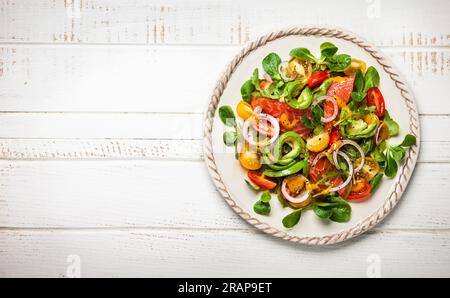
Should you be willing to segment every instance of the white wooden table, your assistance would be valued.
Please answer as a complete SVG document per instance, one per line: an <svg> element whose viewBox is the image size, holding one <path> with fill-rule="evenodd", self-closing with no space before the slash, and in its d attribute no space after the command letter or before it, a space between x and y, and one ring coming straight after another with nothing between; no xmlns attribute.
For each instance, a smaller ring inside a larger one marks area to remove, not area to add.
<svg viewBox="0 0 450 298"><path fill-rule="evenodd" d="M446 0L420 1L286 1L167 0L163 1L37 0L0 0L0 276L71 276L78 271L82 276L239 277L365 276L374 259L380 261L380 276L450 276L450 3ZM227 63L244 43L266 32L295 25L307 24L337 25L351 30L379 46L403 72L414 92L419 106L423 138L421 155L410 185L397 209L377 228L355 240L331 247L306 247L284 242L259 233L235 215L214 189L202 160L201 145L202 115L215 82ZM80 271L73 270L74 263L81 264Z"/></svg>

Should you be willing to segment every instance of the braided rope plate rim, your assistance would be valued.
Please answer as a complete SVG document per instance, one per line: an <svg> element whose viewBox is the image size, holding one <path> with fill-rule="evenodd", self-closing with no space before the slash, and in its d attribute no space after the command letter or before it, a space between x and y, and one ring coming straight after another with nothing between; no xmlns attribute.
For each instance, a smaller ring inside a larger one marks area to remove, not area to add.
<svg viewBox="0 0 450 298"><path fill-rule="evenodd" d="M344 29L336 28L312 27L295 27L290 29L272 32L262 36L246 45L228 65L215 87L204 118L203 145L204 159L211 177L218 191L234 211L250 224L263 232L278 238L307 245L328 245L341 242L357 236L369 230L382 221L393 209L400 199L412 175L418 156L420 148L420 132L419 117L415 100L404 79L388 59L371 44L354 34ZM301 237L289 234L289 232L277 229L268 224L261 221L242 209L229 194L217 169L212 148L212 132L214 116L224 90L233 73L246 56L258 48L276 40L287 36L313 36L343 39L356 45L371 55L379 64L394 82L405 102L409 115L409 125L410 133L416 136L417 144L409 149L404 163L399 169L391 192L387 196L385 203L374 213L353 227L341 232L320 237Z"/></svg>

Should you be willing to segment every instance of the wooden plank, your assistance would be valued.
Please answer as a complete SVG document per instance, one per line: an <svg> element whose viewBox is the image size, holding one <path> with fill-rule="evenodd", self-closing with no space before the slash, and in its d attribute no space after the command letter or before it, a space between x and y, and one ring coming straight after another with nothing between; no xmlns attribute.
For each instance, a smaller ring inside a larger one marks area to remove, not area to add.
<svg viewBox="0 0 450 298"><path fill-rule="evenodd" d="M81 277L168 277L183 276L208 278L219 277L371 277L377 276L384 277L450 277L449 232L424 233L420 232L371 232L351 241L330 247L320 247L312 248L282 241L254 231L241 231L143 230L134 231L0 231L0 277L58 277L73 276L73 268L77 262ZM325 255L327 267L322 266ZM350 246L352 250L350 258L348 257Z"/></svg>
<svg viewBox="0 0 450 298"><path fill-rule="evenodd" d="M49 160L58 159L76 160L81 159L152 159L175 160L194 160L199 161L203 158L202 151L202 142L199 140L160 140L156 139L136 140L117 139L103 140L68 140L56 139L50 140L28 139L0 139L0 159L45 159ZM436 148L438 152L428 157L432 158L434 157L446 160L448 151L446 148L450 149L450 142L442 147L431 142L429 147ZM447 159L450 163L450 152Z"/></svg>
<svg viewBox="0 0 450 298"><path fill-rule="evenodd" d="M238 217L218 194L209 177L204 163L199 161L182 162L178 161L76 161L0 161L0 227L25 228L81 228L121 227L134 228L138 227L167 228L254 229ZM447 203L450 190L450 183L448 175L450 164L433 164L419 163L402 201L396 210L384 223L381 227L385 229L450 229L450 207Z"/></svg>
<svg viewBox="0 0 450 298"><path fill-rule="evenodd" d="M202 122L203 118L201 114L148 114L110 113L106 114L90 113L0 113L0 136L7 138L38 138L83 139L114 138L139 139L143 138L158 139L200 139L202 135Z"/></svg>
<svg viewBox="0 0 450 298"><path fill-rule="evenodd" d="M25 138L36 139L178 139L189 140L202 138L203 124L203 114L170 114L100 113L0 113L0 137L10 139L20 139ZM423 132L422 141L434 141L441 142L450 140L450 116L443 115L441 116L420 116L421 128Z"/></svg>
<svg viewBox="0 0 450 298"><path fill-rule="evenodd" d="M158 46L148 47L124 46L118 47L96 46L15 46L0 46L0 111L17 111L124 112L203 112L216 82L226 65L239 50L239 47L183 46ZM385 49L386 53L405 75L416 96L420 112L424 114L450 114L450 106L447 100L447 90L446 85L450 78L450 49L421 49L395 48ZM432 90L433 104L430 104L430 90Z"/></svg>
<svg viewBox="0 0 450 298"><path fill-rule="evenodd" d="M283 0L279 0L275 9L272 1L258 0L243 1L197 0L192 1L172 0L159 0L151 2L140 0L130 2L97 0L86 1L78 0L52 1L42 0L3 0L1 4L0 17L4 21L0 27L0 41L5 42L76 43L156 44L242 44L266 32L287 27L314 24L325 24L348 28L378 45L411 46L438 45L450 46L450 37L449 32L450 22L448 18L449 4L447 0L433 0L412 5L408 0L394 1L375 1L367 2L355 0L339 3L329 0L311 3Z"/></svg>
<svg viewBox="0 0 450 298"><path fill-rule="evenodd" d="M174 160L191 160L200 161L203 157L201 140L155 140L151 139L137 140L116 139L102 140L74 140L54 139L50 140L32 139L0 139L0 159L16 160L20 159L35 160L52 160L57 159L62 160L117 159L123 160L128 159L151 159ZM450 142L427 141L421 143L421 152L418 162L435 163L446 163L450 162Z"/></svg>

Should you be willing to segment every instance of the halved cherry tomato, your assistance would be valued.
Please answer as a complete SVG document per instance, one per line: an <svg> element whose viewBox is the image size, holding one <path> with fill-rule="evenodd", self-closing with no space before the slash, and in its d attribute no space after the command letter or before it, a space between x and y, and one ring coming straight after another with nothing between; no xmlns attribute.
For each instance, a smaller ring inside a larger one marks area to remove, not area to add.
<svg viewBox="0 0 450 298"><path fill-rule="evenodd" d="M345 77L339 78L334 80L334 81L329 88L327 92L327 96L333 97L336 96L340 101L341 99L344 103L348 103L350 99L351 92L353 91L353 86L355 78L355 76L347 76Z"/></svg>
<svg viewBox="0 0 450 298"><path fill-rule="evenodd" d="M326 79L330 77L330 74L327 72L323 71L319 71L311 75L308 80L308 83L307 83L310 88L314 88L318 86Z"/></svg>
<svg viewBox="0 0 450 298"><path fill-rule="evenodd" d="M316 152L320 152L324 150L328 147L330 139L330 137L327 131L324 131L324 132L312 137L307 140L307 142L306 146L309 151Z"/></svg>
<svg viewBox="0 0 450 298"><path fill-rule="evenodd" d="M379 173L381 169L379 164L378 163L374 158L370 157L365 157L365 162L361 170L357 173L357 177L362 178L367 181L371 180ZM359 166L362 160L361 158L357 158L359 159L355 160L354 165L355 168Z"/></svg>
<svg viewBox="0 0 450 298"><path fill-rule="evenodd" d="M366 98L368 107L369 106L375 106L376 108L375 112L378 117L382 117L384 115L385 111L385 102L382 94L378 87L373 87L368 90Z"/></svg>
<svg viewBox="0 0 450 298"><path fill-rule="evenodd" d="M249 150L248 146L245 146L244 150L239 155L239 160L242 166L247 169L250 170L257 170L261 168L262 164L261 158L255 149L254 151Z"/></svg>
<svg viewBox="0 0 450 298"><path fill-rule="evenodd" d="M237 106L236 109L238 116L244 120L245 120L252 116L253 114L253 110L250 104L244 101L240 101Z"/></svg>
<svg viewBox="0 0 450 298"><path fill-rule="evenodd" d="M336 142L341 139L341 135L339 129L335 127L336 128L333 128L330 134L330 144L334 144Z"/></svg>
<svg viewBox="0 0 450 298"><path fill-rule="evenodd" d="M262 90L264 90L268 88L271 84L269 81L265 80L264 80L262 81L261 81L259 85Z"/></svg>
<svg viewBox="0 0 450 298"><path fill-rule="evenodd" d="M270 178L266 177L259 171L253 171L249 170L247 174L248 178L256 185L265 190L271 190L275 188L277 184L275 181Z"/></svg>
<svg viewBox="0 0 450 298"><path fill-rule="evenodd" d="M351 191L346 199L349 201L356 202L361 202L366 200L370 197L371 187L367 180L358 180L352 187Z"/></svg>
<svg viewBox="0 0 450 298"><path fill-rule="evenodd" d="M364 74L366 70L366 63L363 61L353 58L352 58L350 67L345 70L344 72L346 75L350 75L355 73L357 70L361 70Z"/></svg>
<svg viewBox="0 0 450 298"><path fill-rule="evenodd" d="M303 189L305 185L305 180L303 177L299 176L290 176L292 177L285 178L286 184L288 190L291 195L298 195Z"/></svg>

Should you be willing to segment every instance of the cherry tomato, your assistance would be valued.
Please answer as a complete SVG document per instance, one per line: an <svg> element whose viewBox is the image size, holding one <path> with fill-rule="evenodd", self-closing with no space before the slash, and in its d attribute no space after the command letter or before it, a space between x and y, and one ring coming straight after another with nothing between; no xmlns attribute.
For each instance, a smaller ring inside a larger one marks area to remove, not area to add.
<svg viewBox="0 0 450 298"><path fill-rule="evenodd" d="M256 151L250 151L247 145L244 150L244 151L239 154L239 160L242 166L247 169L250 170L256 170L260 169L262 165L261 158Z"/></svg>
<svg viewBox="0 0 450 298"><path fill-rule="evenodd" d="M275 181L270 178L266 177L259 171L255 171L249 170L251 171L248 171L247 175L251 182L258 186L262 189L267 190L271 190L275 188L277 184Z"/></svg>
<svg viewBox="0 0 450 298"><path fill-rule="evenodd" d="M384 115L385 111L385 102L382 94L380 90L376 87L373 87L368 90L366 98L368 107L369 106L374 106L376 107L375 112L378 117L382 117Z"/></svg>
<svg viewBox="0 0 450 298"><path fill-rule="evenodd" d="M349 201L356 202L361 202L366 200L370 197L371 187L367 180L358 180L352 187L351 191L346 199Z"/></svg>
<svg viewBox="0 0 450 298"><path fill-rule="evenodd" d="M240 101L237 106L236 109L238 116L244 120L245 120L252 116L253 114L253 110L250 104L244 101Z"/></svg>
<svg viewBox="0 0 450 298"><path fill-rule="evenodd" d="M268 88L271 84L269 81L265 80L263 81L261 81L259 85L262 90L264 90Z"/></svg>
<svg viewBox="0 0 450 298"><path fill-rule="evenodd" d="M363 61L353 58L352 58L350 67L343 72L347 75L350 75L356 73L357 70L361 70L364 74L366 70L366 63Z"/></svg>
<svg viewBox="0 0 450 298"><path fill-rule="evenodd" d="M327 72L323 71L319 71L311 75L308 80L308 83L307 83L310 88L314 88L318 86L326 79L330 77L330 74Z"/></svg>
<svg viewBox="0 0 450 298"><path fill-rule="evenodd" d="M324 132L312 137L307 140L307 142L306 146L309 151L314 152L320 152L324 150L328 147L330 141L330 137L327 131L324 131Z"/></svg>
<svg viewBox="0 0 450 298"><path fill-rule="evenodd" d="M342 78L336 79L334 81L329 88L327 92L327 96L333 97L335 96L340 100L345 101L343 102L348 103L350 99L351 92L353 91L353 86L355 78L354 76L347 76Z"/></svg>
<svg viewBox="0 0 450 298"><path fill-rule="evenodd" d="M365 157L365 162L362 168L357 174L358 177L368 181L372 180L380 171L381 168L376 160L370 157ZM362 158L357 158L359 159L355 160L354 165L355 168L359 166L360 165Z"/></svg>
<svg viewBox="0 0 450 298"><path fill-rule="evenodd" d="M291 60L285 70L286 74L286 76L292 79L298 80L302 82L302 83L306 83L311 75L312 71L312 64L307 61L296 58L292 60Z"/></svg>
<svg viewBox="0 0 450 298"><path fill-rule="evenodd" d="M341 135L339 129L335 127L336 128L333 128L330 134L330 144L334 144L336 142L341 139Z"/></svg>
<svg viewBox="0 0 450 298"><path fill-rule="evenodd" d="M300 193L304 187L305 185L305 179L299 176L292 176L285 179L287 188L290 194L296 195Z"/></svg>

